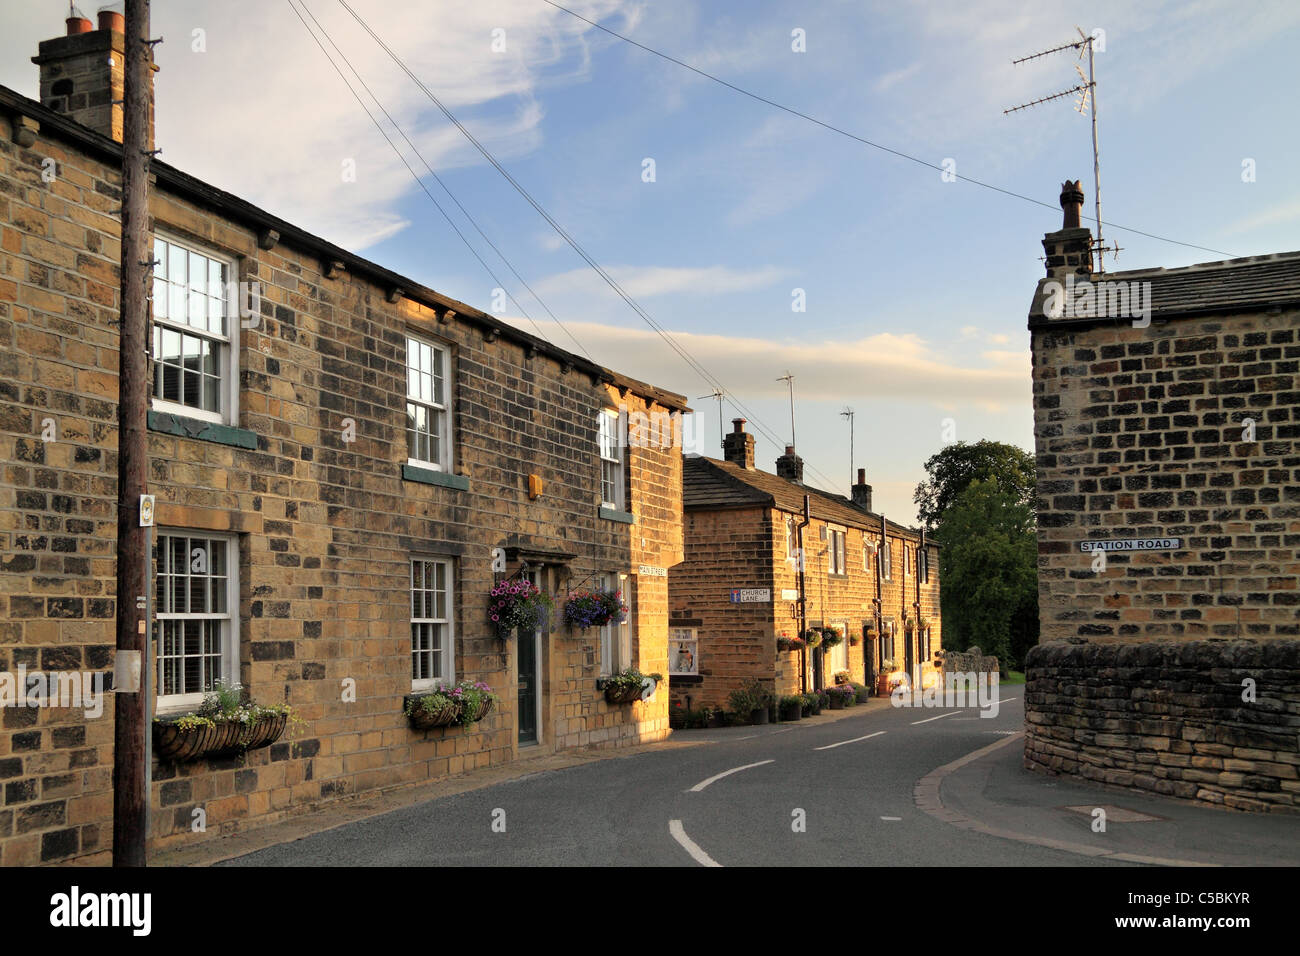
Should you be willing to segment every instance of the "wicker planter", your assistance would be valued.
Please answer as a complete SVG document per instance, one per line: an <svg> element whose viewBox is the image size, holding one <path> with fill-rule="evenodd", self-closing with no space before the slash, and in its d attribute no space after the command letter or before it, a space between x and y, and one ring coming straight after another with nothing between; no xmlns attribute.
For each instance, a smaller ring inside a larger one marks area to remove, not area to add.
<svg viewBox="0 0 1300 956"><path fill-rule="evenodd" d="M250 725L232 721L183 729L173 722L159 720L153 723L153 739L155 751L162 761L182 762L200 758L230 756L270 745L284 733L288 718L285 713L263 717Z"/></svg>
<svg viewBox="0 0 1300 956"><path fill-rule="evenodd" d="M481 720L487 716L493 709L495 700L491 697L485 697L470 715L469 722L476 722Z"/></svg>
<svg viewBox="0 0 1300 956"><path fill-rule="evenodd" d="M641 699L642 689L641 685L607 684L604 689L605 698L607 703L614 706L634 703Z"/></svg>
<svg viewBox="0 0 1300 956"><path fill-rule="evenodd" d="M412 728L418 730L425 730L453 725L460 720L462 709L458 703L449 700L440 708L430 711L425 709L416 697L412 704L409 720Z"/></svg>

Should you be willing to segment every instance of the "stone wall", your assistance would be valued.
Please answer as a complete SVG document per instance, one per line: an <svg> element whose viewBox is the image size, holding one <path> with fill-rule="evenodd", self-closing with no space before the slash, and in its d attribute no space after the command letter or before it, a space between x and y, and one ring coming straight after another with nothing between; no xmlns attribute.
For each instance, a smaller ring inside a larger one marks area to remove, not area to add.
<svg viewBox="0 0 1300 956"><path fill-rule="evenodd" d="M964 652L943 651L942 671L945 675L951 673L1000 674L1000 663L998 657L984 654L978 646L973 646Z"/></svg>
<svg viewBox="0 0 1300 956"><path fill-rule="evenodd" d="M1042 641L1078 636L1094 640L1300 637L1300 459L1299 312L1284 311L1240 316L1177 317L1142 328L1127 322L1056 328L1049 323L1032 326L1031 340L1037 459L1039 603ZM1103 568L1078 543L1092 538L1179 538L1181 547L1137 553L1109 552Z"/></svg>
<svg viewBox="0 0 1300 956"><path fill-rule="evenodd" d="M1300 811L1300 640L1091 643L1076 641L1036 645L1027 656L1025 768L1245 810Z"/></svg>

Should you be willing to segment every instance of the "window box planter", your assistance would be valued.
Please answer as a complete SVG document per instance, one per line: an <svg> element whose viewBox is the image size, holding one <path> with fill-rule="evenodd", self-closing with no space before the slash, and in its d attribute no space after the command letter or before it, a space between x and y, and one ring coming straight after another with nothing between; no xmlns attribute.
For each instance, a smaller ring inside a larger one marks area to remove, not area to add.
<svg viewBox="0 0 1300 956"><path fill-rule="evenodd" d="M606 702L612 706L631 704L642 699L642 695L648 686L647 682L657 685L663 679L661 674L644 674L635 668L629 667L608 678L603 678L598 684L598 689L603 689Z"/></svg>
<svg viewBox="0 0 1300 956"><path fill-rule="evenodd" d="M207 723L194 723L183 720L156 719L153 724L153 742L155 751L161 760L172 762L183 762L204 757L232 756L271 745L284 734L289 717L289 713L265 714L248 723L236 720L212 720Z"/></svg>
<svg viewBox="0 0 1300 956"><path fill-rule="evenodd" d="M453 687L431 691L426 693L406 695L403 706L403 712L408 718L412 729L420 731L456 725L467 727L483 719L493 710L497 697L485 683L467 680L462 680Z"/></svg>

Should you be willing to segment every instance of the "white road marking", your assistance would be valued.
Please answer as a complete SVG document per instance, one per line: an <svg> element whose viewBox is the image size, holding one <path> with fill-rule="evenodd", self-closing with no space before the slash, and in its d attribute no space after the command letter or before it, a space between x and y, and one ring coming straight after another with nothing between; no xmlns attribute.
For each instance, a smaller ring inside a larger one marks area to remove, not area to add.
<svg viewBox="0 0 1300 956"><path fill-rule="evenodd" d="M675 819L669 821L669 831L671 835L688 853L696 862L705 867L722 867L719 863L714 860L702 849L689 838L683 828L680 820Z"/></svg>
<svg viewBox="0 0 1300 956"><path fill-rule="evenodd" d="M771 759L737 767L714 775L697 784L686 792L699 792L718 780L738 772L774 762L774 760Z"/></svg>
<svg viewBox="0 0 1300 956"><path fill-rule="evenodd" d="M999 704L1010 702L1020 699L1018 698L1005 698L998 701Z"/></svg>
<svg viewBox="0 0 1300 956"><path fill-rule="evenodd" d="M953 711L944 714L918 721L912 722L912 725L916 725L925 723L951 716L961 712L959 711Z"/></svg>
<svg viewBox="0 0 1300 956"><path fill-rule="evenodd" d="M880 819L887 822L897 822L901 821L901 817L887 816L881 816Z"/></svg>
<svg viewBox="0 0 1300 956"><path fill-rule="evenodd" d="M820 747L814 748L814 750L818 751L831 749L848 744L858 742L882 735L886 731L880 731L862 737L851 739Z"/></svg>

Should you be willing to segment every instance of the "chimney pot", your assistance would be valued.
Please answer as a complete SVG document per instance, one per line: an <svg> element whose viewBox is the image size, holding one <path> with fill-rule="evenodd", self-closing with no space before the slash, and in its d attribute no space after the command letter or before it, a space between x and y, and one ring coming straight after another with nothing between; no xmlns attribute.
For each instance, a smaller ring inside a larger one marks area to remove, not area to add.
<svg viewBox="0 0 1300 956"><path fill-rule="evenodd" d="M737 418L733 420L734 432L725 436L723 444L725 460L746 469L754 469L755 440L753 436L744 431L745 418Z"/></svg>
<svg viewBox="0 0 1300 956"><path fill-rule="evenodd" d="M91 32L94 28L92 23L88 18L77 16L73 16L66 19L67 36L71 36Z"/></svg>
<svg viewBox="0 0 1300 956"><path fill-rule="evenodd" d="M865 468L858 468L857 473L857 481L851 488L851 500L853 504L869 512L872 511L872 487L865 480Z"/></svg>
<svg viewBox="0 0 1300 956"><path fill-rule="evenodd" d="M857 484L865 484L865 468L859 468L857 471Z"/></svg>
<svg viewBox="0 0 1300 956"><path fill-rule="evenodd" d="M125 18L122 13L109 9L100 9L97 14L99 30L109 30L125 34Z"/></svg>
<svg viewBox="0 0 1300 956"><path fill-rule="evenodd" d="M1062 186L1062 190L1059 201L1063 211L1063 229L1081 228L1081 210L1085 197L1081 185L1081 181L1066 181Z"/></svg>
<svg viewBox="0 0 1300 956"><path fill-rule="evenodd" d="M803 460L795 453L793 445L785 445L785 453L776 460L777 475L785 480L802 483L803 479Z"/></svg>

